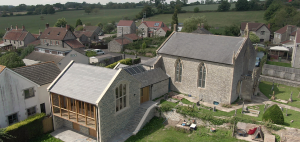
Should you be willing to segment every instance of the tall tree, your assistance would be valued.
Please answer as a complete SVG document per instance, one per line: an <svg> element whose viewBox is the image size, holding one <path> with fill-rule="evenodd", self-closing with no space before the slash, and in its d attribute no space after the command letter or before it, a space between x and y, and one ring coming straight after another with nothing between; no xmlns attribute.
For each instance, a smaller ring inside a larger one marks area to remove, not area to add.
<svg viewBox="0 0 300 142"><path fill-rule="evenodd" d="M221 4L218 6L218 11L229 11L231 6L231 4L226 0L222 0Z"/></svg>
<svg viewBox="0 0 300 142"><path fill-rule="evenodd" d="M247 11L248 9L248 1L246 0L238 0L235 5L236 6L236 10L239 11Z"/></svg>
<svg viewBox="0 0 300 142"><path fill-rule="evenodd" d="M278 3L274 3L272 4L271 4L265 12L264 15L264 20L268 21L274 17L276 12L282 7L282 5Z"/></svg>
<svg viewBox="0 0 300 142"><path fill-rule="evenodd" d="M177 13L177 9L175 8L173 16L172 17L171 28L172 32L173 30L177 30L178 29L174 29L174 24L178 25L178 18Z"/></svg>
<svg viewBox="0 0 300 142"><path fill-rule="evenodd" d="M83 25L81 20L79 19L77 19L75 26L76 27L79 25Z"/></svg>
<svg viewBox="0 0 300 142"><path fill-rule="evenodd" d="M85 7L85 13L89 13L87 14L91 13L92 9L91 11L91 8L87 7L86 9Z"/></svg>
<svg viewBox="0 0 300 142"><path fill-rule="evenodd" d="M54 14L55 12L55 8L54 10L53 6L48 6L47 9L47 13L50 14Z"/></svg>
<svg viewBox="0 0 300 142"><path fill-rule="evenodd" d="M269 8L269 7L273 2L275 0L267 0L265 3L264 7L265 9Z"/></svg>
<svg viewBox="0 0 300 142"><path fill-rule="evenodd" d="M225 32L224 30L225 35L230 36L238 36L240 33L240 29L238 25L234 24L233 25L227 26L225 28Z"/></svg>
<svg viewBox="0 0 300 142"><path fill-rule="evenodd" d="M62 17L61 19L58 19L54 26L55 27L65 27L67 23L66 19Z"/></svg>
<svg viewBox="0 0 300 142"><path fill-rule="evenodd" d="M183 29L182 30L182 31L187 32L191 32L196 30L199 23L200 24L204 24L204 28L206 29L210 28L209 27L207 23L206 17L205 16L197 17L191 16L193 17L185 19L183 23L184 25Z"/></svg>
<svg viewBox="0 0 300 142"><path fill-rule="evenodd" d="M18 67L25 66L24 62L22 60L19 55L15 52L9 52L11 53L6 53L6 54L0 57L0 65L3 65L9 68L14 68Z"/></svg>

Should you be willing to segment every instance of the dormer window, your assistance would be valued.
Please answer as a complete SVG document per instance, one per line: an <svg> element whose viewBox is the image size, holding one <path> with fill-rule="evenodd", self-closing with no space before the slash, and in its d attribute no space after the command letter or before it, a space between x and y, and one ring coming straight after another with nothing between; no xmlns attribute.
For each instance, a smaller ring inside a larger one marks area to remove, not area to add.
<svg viewBox="0 0 300 142"><path fill-rule="evenodd" d="M48 32L48 36L50 33L51 32Z"/></svg>
<svg viewBox="0 0 300 142"><path fill-rule="evenodd" d="M60 31L57 35L58 37L60 35Z"/></svg>
<svg viewBox="0 0 300 142"><path fill-rule="evenodd" d="M56 41L56 45L60 44L58 43L60 42Z"/></svg>

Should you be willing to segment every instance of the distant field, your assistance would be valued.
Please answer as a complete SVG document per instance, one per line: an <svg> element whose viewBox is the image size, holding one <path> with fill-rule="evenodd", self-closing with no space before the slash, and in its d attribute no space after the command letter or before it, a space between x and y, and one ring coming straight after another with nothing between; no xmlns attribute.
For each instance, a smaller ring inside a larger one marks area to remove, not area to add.
<svg viewBox="0 0 300 142"><path fill-rule="evenodd" d="M100 10L97 14L93 13L88 14L84 13L84 10L70 11L58 12L52 15L42 15L44 16L44 20L40 19L41 15L32 15L20 16L4 17L0 17L0 33L5 33L4 29L11 26L12 24L14 28L15 27L16 23L19 27L24 24L25 28L32 33L38 33L39 29L39 28L43 31L45 27L45 24L48 23L52 26L54 25L57 20L58 19L63 17L67 19L68 24L75 26L76 21L77 19L81 19L83 23L91 22L93 26L100 22L105 23L111 22L112 21L116 21L116 22L122 19L122 17L134 18L141 10L140 8L135 8L137 9L106 9Z"/></svg>
<svg viewBox="0 0 300 142"><path fill-rule="evenodd" d="M211 26L218 27L216 28L228 26L232 24L236 24L240 25L241 22L262 22L264 23L263 17L264 11L246 11L244 12L213 12L193 13L182 13L178 14L178 19L180 23L184 23L182 22L187 18L194 16L206 16L208 23ZM162 21L166 24L169 25L171 22L172 18L172 14L161 14L146 19L146 20L153 21Z"/></svg>
<svg viewBox="0 0 300 142"><path fill-rule="evenodd" d="M22 14L22 15L27 14L27 10L26 12L13 12L13 15Z"/></svg>
<svg viewBox="0 0 300 142"><path fill-rule="evenodd" d="M200 5L188 6L181 8L184 10L189 11L193 11L195 7L198 7L200 11L211 10L217 10L219 5L221 4L210 4L208 5ZM231 5L230 9L235 8L235 3L231 3Z"/></svg>

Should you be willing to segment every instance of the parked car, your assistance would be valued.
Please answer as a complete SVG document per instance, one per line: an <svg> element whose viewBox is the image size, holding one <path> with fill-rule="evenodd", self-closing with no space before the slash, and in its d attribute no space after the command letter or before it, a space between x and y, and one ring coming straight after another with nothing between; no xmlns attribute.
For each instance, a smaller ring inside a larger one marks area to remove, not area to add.
<svg viewBox="0 0 300 142"><path fill-rule="evenodd" d="M256 57L256 59L255 66L258 67L260 66L260 61L262 60L258 57Z"/></svg>
<svg viewBox="0 0 300 142"><path fill-rule="evenodd" d="M103 51L100 49L94 49L93 51L97 52L95 53L101 55L105 54L104 51Z"/></svg>

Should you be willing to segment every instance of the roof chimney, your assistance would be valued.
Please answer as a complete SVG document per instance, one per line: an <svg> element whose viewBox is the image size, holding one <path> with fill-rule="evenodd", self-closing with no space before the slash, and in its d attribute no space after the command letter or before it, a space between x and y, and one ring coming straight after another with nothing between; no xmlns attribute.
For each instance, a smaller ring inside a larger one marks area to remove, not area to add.
<svg viewBox="0 0 300 142"><path fill-rule="evenodd" d="M23 24L22 26L22 30L25 30L25 26Z"/></svg>
<svg viewBox="0 0 300 142"><path fill-rule="evenodd" d="M83 28L85 28L85 24L83 24Z"/></svg>
<svg viewBox="0 0 300 142"><path fill-rule="evenodd" d="M39 28L39 35L43 34L42 33Z"/></svg>
<svg viewBox="0 0 300 142"><path fill-rule="evenodd" d="M66 24L66 31L68 31L70 27L71 26Z"/></svg>
<svg viewBox="0 0 300 142"><path fill-rule="evenodd" d="M11 25L10 29L13 29L13 26Z"/></svg>
<svg viewBox="0 0 300 142"><path fill-rule="evenodd" d="M174 24L174 31L177 32L177 24Z"/></svg>
<svg viewBox="0 0 300 142"><path fill-rule="evenodd" d="M270 22L267 27L270 29Z"/></svg>
<svg viewBox="0 0 300 142"><path fill-rule="evenodd" d="M49 24L47 22L46 27L46 29L49 28Z"/></svg>
<svg viewBox="0 0 300 142"><path fill-rule="evenodd" d="M18 30L18 26L16 24L16 30Z"/></svg>
<svg viewBox="0 0 300 142"><path fill-rule="evenodd" d="M6 28L7 31L11 30L9 29L11 28Z"/></svg>

